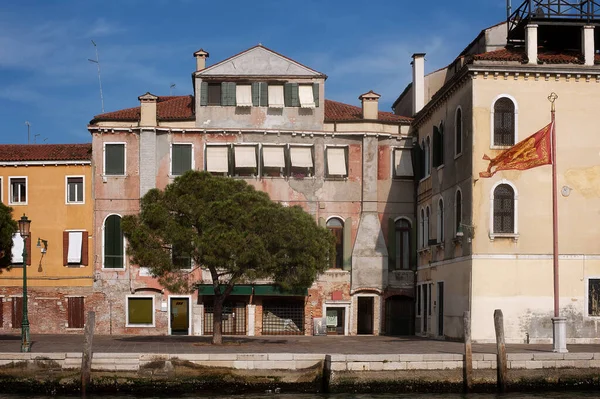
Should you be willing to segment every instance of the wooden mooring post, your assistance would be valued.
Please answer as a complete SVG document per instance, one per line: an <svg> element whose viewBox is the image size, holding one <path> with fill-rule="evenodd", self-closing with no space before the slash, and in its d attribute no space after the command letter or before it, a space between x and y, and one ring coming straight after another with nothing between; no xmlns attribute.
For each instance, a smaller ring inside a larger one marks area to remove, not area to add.
<svg viewBox="0 0 600 399"><path fill-rule="evenodd" d="M85 397L87 388L91 379L91 371L92 355L93 353L92 348L95 324L95 311L89 311L87 317L87 322L85 323L84 336L81 371L81 393L82 397Z"/></svg>
<svg viewBox="0 0 600 399"><path fill-rule="evenodd" d="M504 333L503 320L503 314L500 309L496 309L494 313L494 321L497 346L497 386L500 393L506 392L507 378L507 358Z"/></svg>
<svg viewBox="0 0 600 399"><path fill-rule="evenodd" d="M472 366L472 356L471 333L471 327L470 312L465 310L463 314L464 336L464 341L465 349L463 370L464 392L467 393L471 392L472 388L472 375L473 371Z"/></svg>

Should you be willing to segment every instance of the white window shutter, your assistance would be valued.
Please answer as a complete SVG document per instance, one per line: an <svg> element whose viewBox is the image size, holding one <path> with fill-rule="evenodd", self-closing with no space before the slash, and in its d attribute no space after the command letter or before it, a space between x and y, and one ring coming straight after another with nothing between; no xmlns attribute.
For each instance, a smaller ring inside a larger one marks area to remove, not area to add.
<svg viewBox="0 0 600 399"><path fill-rule="evenodd" d="M291 167L304 167L309 168L313 167L312 154L312 147L291 147L290 149Z"/></svg>
<svg viewBox="0 0 600 399"><path fill-rule="evenodd" d="M67 263L81 263L82 247L82 232L69 232L69 240L67 258Z"/></svg>
<svg viewBox="0 0 600 399"><path fill-rule="evenodd" d="M256 146L234 146L234 160L236 168L254 168L257 166L256 157Z"/></svg>
<svg viewBox="0 0 600 399"><path fill-rule="evenodd" d="M265 146L267 147L263 147L263 165L266 167L277 167L281 168L285 167L284 148L280 146L276 147L271 147Z"/></svg>
<svg viewBox="0 0 600 399"><path fill-rule="evenodd" d="M13 244L11 253L12 255L12 259L11 263L16 264L23 263L23 257L24 241L20 234L18 232L13 235Z"/></svg>
<svg viewBox="0 0 600 399"><path fill-rule="evenodd" d="M345 176L347 173L346 165L345 148L341 148L329 147L327 150L327 157L328 175L338 175Z"/></svg>
<svg viewBox="0 0 600 399"><path fill-rule="evenodd" d="M206 149L206 158L207 156L206 165L206 169L208 172L225 173L229 172L228 151L228 147L224 146L208 146Z"/></svg>

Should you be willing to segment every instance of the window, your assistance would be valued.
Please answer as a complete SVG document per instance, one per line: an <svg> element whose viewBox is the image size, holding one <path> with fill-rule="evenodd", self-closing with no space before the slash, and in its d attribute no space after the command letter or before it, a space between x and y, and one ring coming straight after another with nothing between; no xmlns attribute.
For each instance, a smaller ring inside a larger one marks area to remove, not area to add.
<svg viewBox="0 0 600 399"><path fill-rule="evenodd" d="M429 228L430 214L430 210L429 206L427 206L425 211L424 228L424 245L428 248L430 244L429 241Z"/></svg>
<svg viewBox="0 0 600 399"><path fill-rule="evenodd" d="M126 327L154 327L154 297L150 296L127 296L127 320Z"/></svg>
<svg viewBox="0 0 600 399"><path fill-rule="evenodd" d="M424 163L424 176L426 177L430 176L431 170L430 158L431 152L430 139L431 138L427 137L424 143L423 149L424 151L424 157L423 155Z"/></svg>
<svg viewBox="0 0 600 399"><path fill-rule="evenodd" d="M418 244L419 248L423 248L425 245L425 226L424 224L425 220L425 216L424 209L421 209L420 215L419 228L419 242Z"/></svg>
<svg viewBox="0 0 600 399"><path fill-rule="evenodd" d="M463 127L462 114L462 110L459 106L456 110L455 121L455 156L461 155L462 151L462 143Z"/></svg>
<svg viewBox="0 0 600 399"><path fill-rule="evenodd" d="M462 232L462 226L461 228L462 222L462 194L460 190L457 190L456 194L455 207L455 232Z"/></svg>
<svg viewBox="0 0 600 399"><path fill-rule="evenodd" d="M255 145L234 145L233 150L234 148L234 176L255 176L258 174L257 163L257 153L258 147Z"/></svg>
<svg viewBox="0 0 600 399"><path fill-rule="evenodd" d="M236 107L250 107L253 105L252 92L252 86L249 84L240 85L236 85Z"/></svg>
<svg viewBox="0 0 600 399"><path fill-rule="evenodd" d="M123 235L121 227L121 217L118 215L111 215L106 218L104 226L104 268L124 268L124 244Z"/></svg>
<svg viewBox="0 0 600 399"><path fill-rule="evenodd" d="M230 147L225 145L215 146L206 146L206 171L210 172L214 174L225 175L229 175L229 157Z"/></svg>
<svg viewBox="0 0 600 399"><path fill-rule="evenodd" d="M411 226L409 221L405 219L399 219L394 221L393 217L389 219L388 242L388 255L390 270L406 270L410 269L410 240Z"/></svg>
<svg viewBox="0 0 600 399"><path fill-rule="evenodd" d="M336 256L332 263L331 268L343 269L343 260L344 226L344 222L340 219L336 218L332 218L327 221L327 228L331 231L335 238L335 242Z"/></svg>
<svg viewBox="0 0 600 399"><path fill-rule="evenodd" d="M193 148L192 144L176 144L172 143L171 146L171 175L175 176L184 174L187 171L193 169Z"/></svg>
<svg viewBox="0 0 600 399"><path fill-rule="evenodd" d="M10 177L9 180L10 190L9 205L27 205L27 177Z"/></svg>
<svg viewBox="0 0 600 399"><path fill-rule="evenodd" d="M588 281L588 316L600 316L600 278L589 278Z"/></svg>
<svg viewBox="0 0 600 399"><path fill-rule="evenodd" d="M438 243L443 243L444 241L444 206L443 201L441 198L438 202L437 223L437 235Z"/></svg>
<svg viewBox="0 0 600 399"><path fill-rule="evenodd" d="M509 97L501 97L494 103L492 119L493 119L493 146L511 146L515 144L516 140L516 111L515 104Z"/></svg>
<svg viewBox="0 0 600 399"><path fill-rule="evenodd" d="M494 189L493 196L493 232L503 234L501 233L515 234L515 193L512 187L507 184L500 184Z"/></svg>
<svg viewBox="0 0 600 399"><path fill-rule="evenodd" d="M411 150L407 149L395 148L393 151L393 178L408 178L413 177L413 171L411 155Z"/></svg>
<svg viewBox="0 0 600 399"><path fill-rule="evenodd" d="M284 108L285 104L284 97L284 85L268 85L268 106L271 108Z"/></svg>
<svg viewBox="0 0 600 399"><path fill-rule="evenodd" d="M84 204L84 176L66 176L67 183L67 187L66 200L67 204Z"/></svg>
<svg viewBox="0 0 600 399"><path fill-rule="evenodd" d="M326 163L325 167L326 171L326 177L337 177L342 178L348 176L348 162L347 164L348 147L326 147L325 150L326 154L325 159Z"/></svg>
<svg viewBox="0 0 600 399"><path fill-rule="evenodd" d="M416 309L416 314L417 316L421 316L421 287L419 286L417 286L416 294L417 292Z"/></svg>
<svg viewBox="0 0 600 399"><path fill-rule="evenodd" d="M88 238L89 236L87 231L63 231L63 266L71 266L75 265L80 266L87 266L89 257L88 246Z"/></svg>
<svg viewBox="0 0 600 399"><path fill-rule="evenodd" d="M121 176L125 175L125 143L104 143L104 174L107 175L117 176Z"/></svg>
<svg viewBox="0 0 600 399"><path fill-rule="evenodd" d="M285 172L285 147L281 146L262 146L262 176L275 177L280 177L284 176Z"/></svg>
<svg viewBox="0 0 600 399"><path fill-rule="evenodd" d="M292 177L299 178L313 176L314 172L313 161L313 146L289 146L290 166L290 173Z"/></svg>
<svg viewBox="0 0 600 399"><path fill-rule="evenodd" d="M183 270L187 270L192 268L192 259L190 255L179 250L178 246L172 246L172 259L173 265L175 269Z"/></svg>
<svg viewBox="0 0 600 399"><path fill-rule="evenodd" d="M285 107L293 107L312 108L319 107L319 84L315 83L311 85L308 85L288 82L284 84L284 103Z"/></svg>
<svg viewBox="0 0 600 399"><path fill-rule="evenodd" d="M252 85L252 102L253 106L259 106L263 107L270 106L270 86L265 82L253 82ZM279 86L281 87L281 94L280 98L281 102L281 109L283 106L283 86Z"/></svg>
<svg viewBox="0 0 600 399"><path fill-rule="evenodd" d="M299 88L299 96L300 106L303 108L315 108L315 102L313 94L313 86L311 85L300 85Z"/></svg>
<svg viewBox="0 0 600 399"><path fill-rule="evenodd" d="M433 131L433 146L432 153L433 151L432 167L438 167L444 165L444 136L443 132L444 130L443 123L440 123L440 127L434 126Z"/></svg>
<svg viewBox="0 0 600 399"><path fill-rule="evenodd" d="M208 96L208 104L206 105L217 105L217 106L221 105L221 84L219 83L209 83L211 84L207 84Z"/></svg>
<svg viewBox="0 0 600 399"><path fill-rule="evenodd" d="M67 318L68 328L84 328L84 297L68 297Z"/></svg>

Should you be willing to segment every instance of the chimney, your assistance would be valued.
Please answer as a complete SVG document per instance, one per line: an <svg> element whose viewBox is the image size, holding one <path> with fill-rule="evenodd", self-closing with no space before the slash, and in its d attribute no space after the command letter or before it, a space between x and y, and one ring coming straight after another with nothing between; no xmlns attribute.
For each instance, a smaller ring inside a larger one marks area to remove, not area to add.
<svg viewBox="0 0 600 399"><path fill-rule="evenodd" d="M362 102L362 115L363 119L368 120L378 120L378 101L381 96L371 90L368 92L358 97Z"/></svg>
<svg viewBox="0 0 600 399"><path fill-rule="evenodd" d="M582 32L582 45L583 47L582 52L584 56L584 65L589 66L593 66L595 59L595 45L594 30L594 26L584 26Z"/></svg>
<svg viewBox="0 0 600 399"><path fill-rule="evenodd" d="M416 53L412 55L413 60L412 62L413 72L412 93L412 97L413 115L419 112L424 106L425 97L424 78L424 61L425 53Z"/></svg>
<svg viewBox="0 0 600 399"><path fill-rule="evenodd" d="M538 61L538 36L537 32L538 24L528 24L526 27L526 49L528 60L528 64L533 65L537 65Z"/></svg>
<svg viewBox="0 0 600 399"><path fill-rule="evenodd" d="M193 54L196 59L196 63L197 67L196 66L196 71L200 71L206 68L206 58L208 58L210 54L202 49L200 49Z"/></svg>
<svg viewBox="0 0 600 399"><path fill-rule="evenodd" d="M157 101L158 97L148 92L144 95L137 97L140 102L140 126L149 126L153 127L157 126Z"/></svg>

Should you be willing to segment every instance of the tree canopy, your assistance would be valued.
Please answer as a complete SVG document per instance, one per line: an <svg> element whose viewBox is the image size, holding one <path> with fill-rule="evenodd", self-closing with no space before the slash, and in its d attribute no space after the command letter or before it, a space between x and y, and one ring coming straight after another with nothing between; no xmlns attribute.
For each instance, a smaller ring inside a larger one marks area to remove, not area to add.
<svg viewBox="0 0 600 399"><path fill-rule="evenodd" d="M221 343L221 316L222 304L233 288L235 284L251 282L258 279L270 279L284 289L299 289L309 287L318 275L326 269L335 253L334 238L327 229L318 226L312 216L298 206L286 207L270 200L267 194L256 190L243 180L214 176L206 172L190 171L177 178L162 191L157 189L150 190L141 200L140 214L123 217L123 230L128 242L128 252L133 262L150 270L166 288L174 292L191 292L199 281L195 281L189 268L190 258L195 268L201 267L209 271L212 280L204 282L213 285L215 295L213 343Z"/></svg>
<svg viewBox="0 0 600 399"><path fill-rule="evenodd" d="M12 208L0 203L0 267L8 267L11 263L11 251L13 243L13 236L18 230L17 222L12 219Z"/></svg>

